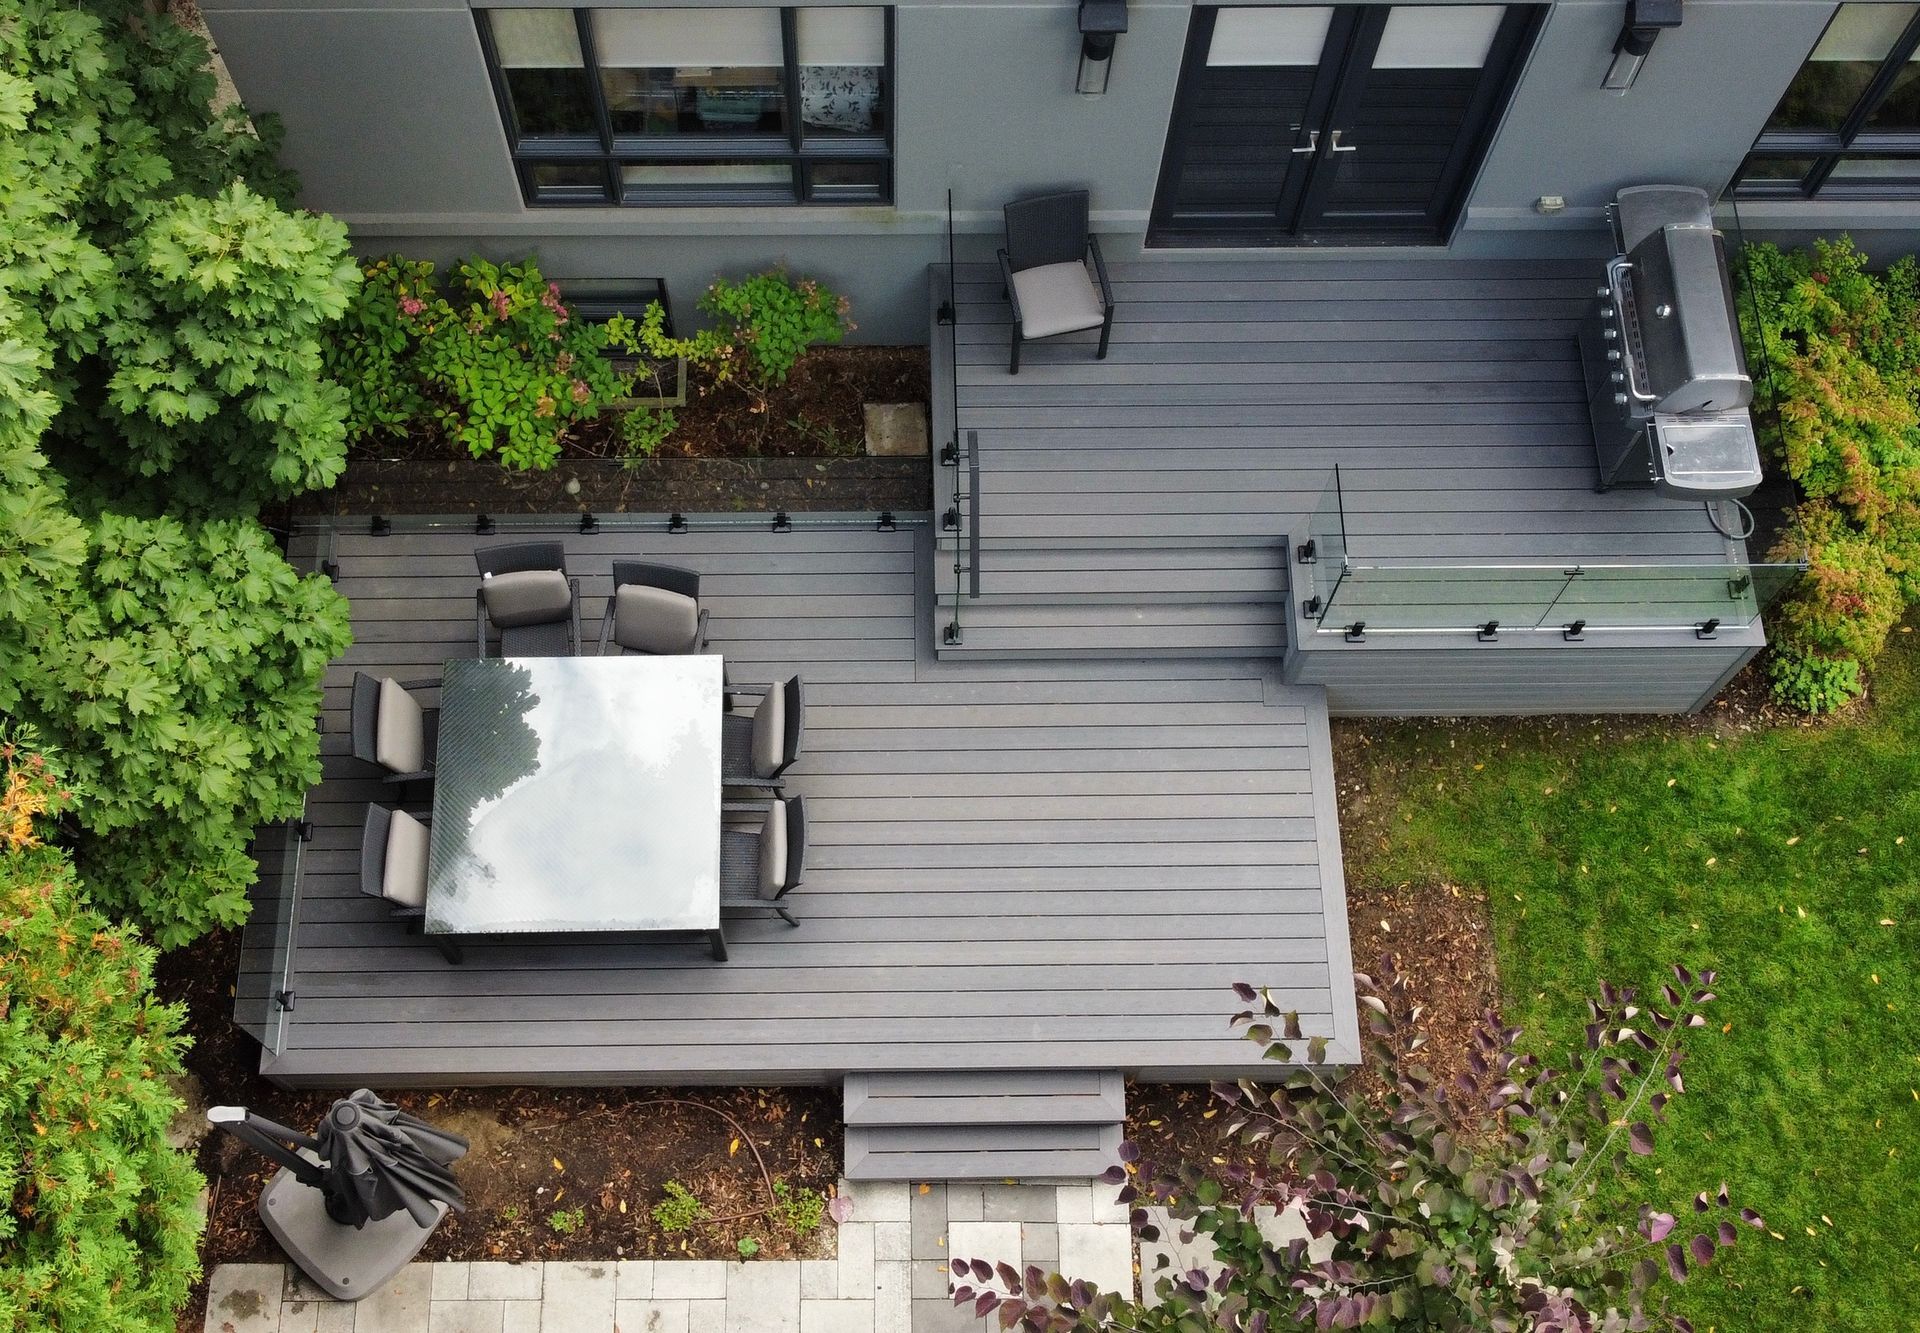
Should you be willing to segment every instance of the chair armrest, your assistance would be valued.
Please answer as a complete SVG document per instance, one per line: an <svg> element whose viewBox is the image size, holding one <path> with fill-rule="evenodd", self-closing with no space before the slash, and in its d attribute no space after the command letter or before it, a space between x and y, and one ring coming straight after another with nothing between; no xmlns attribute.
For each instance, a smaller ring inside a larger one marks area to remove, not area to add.
<svg viewBox="0 0 1920 1333"><path fill-rule="evenodd" d="M487 655L487 614L482 590L476 589L475 597L476 611L476 629L477 657L484 659Z"/></svg>
<svg viewBox="0 0 1920 1333"><path fill-rule="evenodd" d="M611 630L614 618L614 612L613 599L609 598L607 607L602 619L596 655L605 657L610 642Z"/></svg>
<svg viewBox="0 0 1920 1333"><path fill-rule="evenodd" d="M1011 309L1012 320L1017 332L1022 326L1022 316L1015 286L1013 280L1013 272L1007 250L999 249L997 255L1003 277L1003 282Z"/></svg>
<svg viewBox="0 0 1920 1333"><path fill-rule="evenodd" d="M1114 303L1108 275L1103 255L1096 236L1089 232L1088 241L1089 251L1094 261L1097 277L1101 291L1104 310L1112 311Z"/></svg>
<svg viewBox="0 0 1920 1333"><path fill-rule="evenodd" d="M443 685L443 678L436 677L429 679L403 680L398 682L402 687L410 691L415 690L440 689Z"/></svg>
<svg viewBox="0 0 1920 1333"><path fill-rule="evenodd" d="M409 773L396 773L384 775L383 781L390 784L402 784L421 781L429 781L434 779L435 773L434 769L429 768Z"/></svg>
<svg viewBox="0 0 1920 1333"><path fill-rule="evenodd" d="M742 801L738 800L724 800L721 813L758 813L763 814L771 808L773 798L769 797L763 800Z"/></svg>
<svg viewBox="0 0 1920 1333"><path fill-rule="evenodd" d="M703 607L698 611L696 639L696 651L704 651L708 645L709 610Z"/></svg>
<svg viewBox="0 0 1920 1333"><path fill-rule="evenodd" d="M395 919L425 919L425 907L390 906L390 916Z"/></svg>
<svg viewBox="0 0 1920 1333"><path fill-rule="evenodd" d="M581 633L581 593L579 579L571 576L568 580L570 592L570 618L573 654L577 656L584 655Z"/></svg>

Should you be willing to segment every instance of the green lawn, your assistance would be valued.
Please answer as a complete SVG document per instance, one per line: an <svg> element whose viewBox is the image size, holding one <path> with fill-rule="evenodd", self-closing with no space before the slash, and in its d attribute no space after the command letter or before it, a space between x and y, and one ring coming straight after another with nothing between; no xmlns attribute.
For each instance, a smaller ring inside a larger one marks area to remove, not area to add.
<svg viewBox="0 0 1920 1333"><path fill-rule="evenodd" d="M1920 773L1920 633L1902 633L1876 676L1874 700L1846 721L1815 729L1786 728L1731 739L1664 733L1601 742L1590 725L1392 726L1369 729L1363 772L1341 774L1366 785L1393 834L1349 850L1355 881L1449 881L1487 889L1509 1020L1557 1037L1578 1036L1582 1001L1597 979L1654 984L1671 961L1720 970L1716 1024L1694 1039L1682 1098L1648 1170L1617 1185L1620 1201L1662 1203L1677 1214L1694 1191L1728 1181L1783 1239L1743 1230L1737 1250L1679 1291L1675 1307L1704 1329L1881 1333L1920 1326Z"/></svg>

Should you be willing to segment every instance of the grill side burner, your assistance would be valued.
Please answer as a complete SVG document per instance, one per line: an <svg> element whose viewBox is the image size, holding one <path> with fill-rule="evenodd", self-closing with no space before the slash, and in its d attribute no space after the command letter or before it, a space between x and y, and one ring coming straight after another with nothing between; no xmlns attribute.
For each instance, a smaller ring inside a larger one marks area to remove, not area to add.
<svg viewBox="0 0 1920 1333"><path fill-rule="evenodd" d="M1748 407L1752 393L1734 309L1723 239L1713 226L1707 194L1687 187L1649 186L1623 190L1612 210L1619 250L1579 332L1602 491L1617 485L1650 485L1667 497L1705 500L1748 495L1760 482L1760 462Z"/></svg>

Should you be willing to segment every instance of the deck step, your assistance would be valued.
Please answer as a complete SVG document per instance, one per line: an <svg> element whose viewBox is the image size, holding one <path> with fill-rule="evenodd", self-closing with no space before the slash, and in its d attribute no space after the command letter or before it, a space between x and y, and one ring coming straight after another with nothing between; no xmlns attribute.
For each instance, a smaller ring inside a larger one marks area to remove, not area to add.
<svg viewBox="0 0 1920 1333"><path fill-rule="evenodd" d="M1065 1178L1099 1175L1115 1162L1123 1131L1125 1099L1122 1075L1114 1071L987 1071L849 1074L844 1082L845 1173L849 1179L883 1180Z"/></svg>
<svg viewBox="0 0 1920 1333"><path fill-rule="evenodd" d="M1094 659L1205 658L1278 658L1286 646L1285 607L1281 601L1226 603L1142 602L1050 604L1000 603L985 598L959 601L959 642L952 642L945 631L955 618L954 602L950 591L937 604L932 629L936 651L941 658L1061 658Z"/></svg>

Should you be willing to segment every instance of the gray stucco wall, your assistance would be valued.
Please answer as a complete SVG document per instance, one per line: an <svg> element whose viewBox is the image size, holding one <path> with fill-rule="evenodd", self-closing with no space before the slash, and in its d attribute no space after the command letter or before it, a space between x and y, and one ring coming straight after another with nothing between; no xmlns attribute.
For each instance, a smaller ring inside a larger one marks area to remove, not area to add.
<svg viewBox="0 0 1920 1333"><path fill-rule="evenodd" d="M474 250L498 259L536 251L557 277L666 276L683 307L713 275L782 261L820 276L852 296L865 339L916 340L921 269L944 253L946 190L953 188L964 249L978 256L998 230L998 205L1028 188L1083 183L1093 187L1098 223L1115 258L1136 250L1144 236L1189 21L1190 0L1133 1L1106 96L1085 98L1071 91L1077 48L1074 0L897 3L896 201L891 207L708 209L532 209L521 204L467 0L204 0L203 10L244 98L287 121L287 159L304 177L304 202L347 220L363 250L399 249L444 260ZM1728 180L1835 7L1835 0L1688 0L1682 27L1661 37L1635 88L1621 97L1599 87L1624 8L1619 0L1560 0L1552 6L1451 245L1459 253L1553 254L1597 245L1603 205L1621 185L1660 178L1718 189ZM1910 205L1745 205L1747 227L1777 234L1852 227L1883 254L1917 239ZM1333 251L1189 251L1194 262L1258 256L1278 264L1311 263ZM1547 193L1566 197L1567 211L1543 217L1533 203Z"/></svg>

